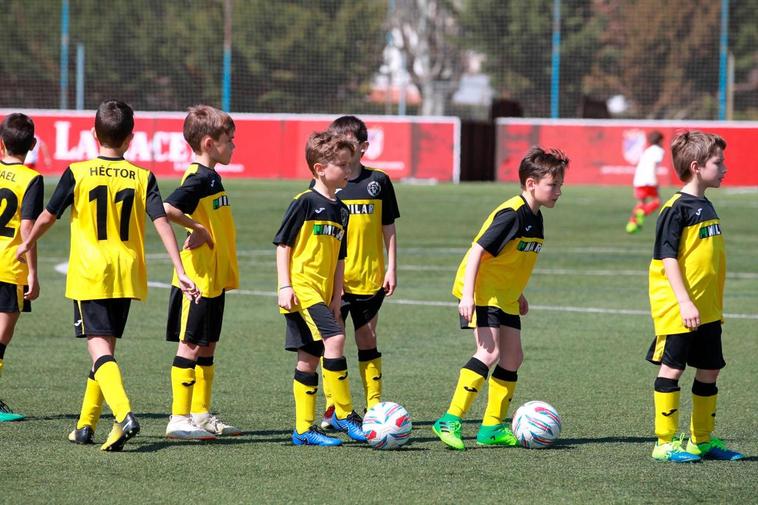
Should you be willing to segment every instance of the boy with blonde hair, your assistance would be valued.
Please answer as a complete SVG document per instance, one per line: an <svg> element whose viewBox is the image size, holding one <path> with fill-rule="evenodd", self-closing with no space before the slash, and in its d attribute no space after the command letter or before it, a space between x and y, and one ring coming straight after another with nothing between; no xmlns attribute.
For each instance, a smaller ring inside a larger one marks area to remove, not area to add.
<svg viewBox="0 0 758 505"><path fill-rule="evenodd" d="M75 430L70 433L69 441L80 444L91 444L104 400L112 410L115 420L111 431L101 449L105 451L121 451L125 443L141 430L125 391L121 370L114 357L116 342L123 335L132 299L143 300L147 295L147 279L144 249L144 215L149 215L178 274L179 283L186 296L197 298L199 291L184 271L171 225L166 218L156 179L150 171L137 166L123 158L133 137L134 120L132 107L122 101L106 100L98 106L93 134L99 144L99 155L96 159L71 164L63 173L46 208L41 214L29 235L18 248L17 257L21 257L33 248L37 240L60 218L67 207L72 205L70 250L65 295L74 301L74 326L76 337L87 338L87 347L92 361L80 415Z"/></svg>
<svg viewBox="0 0 758 505"><path fill-rule="evenodd" d="M449 447L459 450L465 449L461 434L461 421L482 387L491 367L496 365L489 379L487 406L477 436L477 444L485 446L515 446L518 440L504 423L517 383L517 372L523 360L520 317L528 313L528 303L523 293L542 247L544 238L541 207L553 208L560 196L565 172L570 160L560 151L533 147L520 162L519 173L522 193L507 200L493 210L485 221L459 266L452 292L458 298L461 329L473 328L477 351L460 371L457 385L447 412L433 424L433 432Z"/></svg>
<svg viewBox="0 0 758 505"><path fill-rule="evenodd" d="M336 196L337 190L345 187L350 176L350 161L357 149L356 142L348 137L328 132L311 134L306 145L306 160L315 180L314 187L295 196L273 241L276 246L276 259L278 278L278 305L286 320L285 349L297 352L297 362L293 383L296 415L292 441L295 445L341 446L341 440L326 435L318 426L314 425L318 379L316 371L322 356L324 382L328 385L336 409L332 426L357 441L365 441L361 418L353 409L344 350L345 335L340 316L349 210Z"/></svg>
<svg viewBox="0 0 758 505"><path fill-rule="evenodd" d="M169 220L184 227L187 233L181 256L189 274L196 282L201 295L199 302L195 304L183 297L176 272L172 282L166 340L178 342L178 347L171 370L173 400L171 417L166 430L167 439L211 439L217 436L232 436L242 434L240 430L219 420L210 410L213 383L215 372L214 355L221 331L226 291L239 288L239 274L237 262L235 225L228 196L223 186L221 177L215 169L217 164L229 164L234 148L235 124L227 113L206 105L198 105L190 108L184 123L183 135L195 154L195 161L186 170L180 185L163 203Z"/></svg>
<svg viewBox="0 0 758 505"><path fill-rule="evenodd" d="M696 131L680 133L671 143L675 171L685 186L663 205L657 221L655 246L649 269L649 295L655 335L646 359L660 367L654 386L655 432L658 439L651 455L658 461L695 462L701 459L736 460L744 456L727 448L722 440L714 436L717 392L716 381L720 371L725 365L721 344L726 257L720 220L712 204L705 196L707 188L719 188L727 171L724 161L725 141L718 135ZM687 365L697 368L692 387L692 409L689 440L686 447L682 448L682 438L674 439L678 428L680 391L678 382Z"/></svg>
<svg viewBox="0 0 758 505"><path fill-rule="evenodd" d="M16 259L16 248L29 234L43 207L44 188L42 176L36 171L23 165L25 157L35 145L34 124L29 116L19 113L14 113L7 116L0 125L0 208L4 209L0 217L0 376L3 370L5 351L12 338L20 312L31 312L31 302L38 297L39 289L36 248L32 248L26 255L24 263ZM23 420L23 415L13 411L0 399L0 422Z"/></svg>

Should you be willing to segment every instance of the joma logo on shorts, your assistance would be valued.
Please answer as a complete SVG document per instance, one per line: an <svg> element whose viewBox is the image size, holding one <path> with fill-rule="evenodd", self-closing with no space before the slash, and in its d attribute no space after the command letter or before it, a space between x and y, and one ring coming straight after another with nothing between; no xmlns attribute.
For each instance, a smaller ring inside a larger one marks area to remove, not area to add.
<svg viewBox="0 0 758 505"><path fill-rule="evenodd" d="M540 242L532 241L527 241L521 240L517 246L517 250L523 252L529 252L540 253L542 245Z"/></svg>

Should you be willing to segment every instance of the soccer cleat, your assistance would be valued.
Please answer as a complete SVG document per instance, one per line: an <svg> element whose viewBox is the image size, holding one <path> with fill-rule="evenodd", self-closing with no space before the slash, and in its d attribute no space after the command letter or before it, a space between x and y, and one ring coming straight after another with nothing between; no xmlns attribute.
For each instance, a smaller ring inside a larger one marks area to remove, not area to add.
<svg viewBox="0 0 758 505"><path fill-rule="evenodd" d="M635 212L635 220L637 225L641 227L644 223L646 217L645 212L641 209L640 209Z"/></svg>
<svg viewBox="0 0 758 505"><path fill-rule="evenodd" d="M208 413L204 413L200 414L191 414L193 425L215 436L238 436L242 434L242 431L238 428L224 423L215 416Z"/></svg>
<svg viewBox="0 0 758 505"><path fill-rule="evenodd" d="M322 422L321 420L320 427L325 430L332 428L332 420L334 417L335 408L334 405L329 405L325 411L323 415Z"/></svg>
<svg viewBox="0 0 758 505"><path fill-rule="evenodd" d="M138 434L140 430L140 426L134 415L130 411L121 422L114 422L113 427L105 442L101 447L102 451L117 452L122 450L125 443Z"/></svg>
<svg viewBox="0 0 758 505"><path fill-rule="evenodd" d="M641 228L636 221L630 221L626 223L626 227L625 229L627 233L632 234L638 232Z"/></svg>
<svg viewBox="0 0 758 505"><path fill-rule="evenodd" d="M745 458L743 454L729 449L725 445L724 441L715 437L711 437L711 440L707 442L696 444L689 440L686 448L686 452L704 459L718 460L735 461Z"/></svg>
<svg viewBox="0 0 758 505"><path fill-rule="evenodd" d="M166 438L177 440L214 440L216 436L193 423L189 416L172 415L166 429Z"/></svg>
<svg viewBox="0 0 758 505"><path fill-rule="evenodd" d="M461 435L461 423L460 418L447 414L445 414L435 422L432 428L433 432L439 437L441 441L450 447L457 450L466 450Z"/></svg>
<svg viewBox="0 0 758 505"><path fill-rule="evenodd" d="M304 433L300 434L294 429L292 436L292 441L294 445L307 445L322 446L326 447L331 446L338 446L342 445L341 440L329 436L320 428L313 424L309 430Z"/></svg>
<svg viewBox="0 0 758 505"><path fill-rule="evenodd" d="M505 446L509 447L516 446L518 442L512 431L503 424L499 424L494 426L481 426L477 435L477 445L484 446Z"/></svg>
<svg viewBox="0 0 758 505"><path fill-rule="evenodd" d="M23 414L15 413L12 410L6 403L0 400L0 422L10 422L22 420L26 417Z"/></svg>
<svg viewBox="0 0 758 505"><path fill-rule="evenodd" d="M73 443L86 445L94 443L94 431L92 427L88 426L83 426L82 428L76 429L71 432L68 436L68 440Z"/></svg>
<svg viewBox="0 0 758 505"><path fill-rule="evenodd" d="M693 463L698 462L701 460L700 456L687 452L681 448L682 440L682 436L678 439L672 440L671 442L663 444L656 443L652 453L653 458L659 461L668 461L676 463Z"/></svg>
<svg viewBox="0 0 758 505"><path fill-rule="evenodd" d="M345 419L339 419L335 414L332 419L332 427L338 431L344 432L353 440L359 442L366 442L367 438L362 428L362 418L353 410Z"/></svg>

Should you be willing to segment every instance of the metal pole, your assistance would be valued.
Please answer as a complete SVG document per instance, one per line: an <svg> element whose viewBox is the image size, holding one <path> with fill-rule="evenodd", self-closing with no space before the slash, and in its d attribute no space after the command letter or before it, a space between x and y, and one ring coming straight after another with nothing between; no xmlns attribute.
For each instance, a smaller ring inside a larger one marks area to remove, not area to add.
<svg viewBox="0 0 758 505"><path fill-rule="evenodd" d="M719 106L718 115L718 120L725 120L726 116L727 101L726 97L727 91L728 41L729 0L722 0L721 5L721 23L720 46L719 84L718 99Z"/></svg>
<svg viewBox="0 0 758 505"><path fill-rule="evenodd" d="M77 43L76 62L76 110L84 110L84 84L85 76L84 72L85 58L85 48L83 43Z"/></svg>
<svg viewBox="0 0 758 505"><path fill-rule="evenodd" d="M561 35L560 31L561 25L560 0L553 0L553 18L552 41L552 52L551 59L552 67L551 90L551 118L559 118L560 70L560 53Z"/></svg>
<svg viewBox="0 0 758 505"><path fill-rule="evenodd" d="M68 109L68 82L69 78L68 73L68 65L69 53L68 49L69 43L69 0L62 0L61 5L61 41L60 64L60 109Z"/></svg>
<svg viewBox="0 0 758 505"><path fill-rule="evenodd" d="M229 112L230 108L231 84L231 71L232 49L232 0L224 0L224 36L223 59L222 82L222 110Z"/></svg>

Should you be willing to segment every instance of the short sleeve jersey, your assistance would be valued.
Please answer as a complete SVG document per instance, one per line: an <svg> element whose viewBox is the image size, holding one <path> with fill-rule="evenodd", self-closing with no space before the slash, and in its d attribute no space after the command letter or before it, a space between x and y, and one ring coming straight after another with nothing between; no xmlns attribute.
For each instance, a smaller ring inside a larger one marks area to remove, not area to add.
<svg viewBox="0 0 758 505"><path fill-rule="evenodd" d="M36 220L43 208L44 188L42 176L36 171L18 163L7 164L0 161L0 281L12 284L23 285L27 284L28 270L27 264L16 260L17 249L22 241L20 230L21 220Z"/></svg>
<svg viewBox="0 0 758 505"><path fill-rule="evenodd" d="M209 247L207 243L195 249L181 251L182 261L187 275L196 283L203 297L213 298L219 296L226 290L239 288L239 273L236 249L236 231L229 198L223 186L221 176L215 171L206 166L195 163L187 168L180 185L165 201L175 207L208 230L213 240L213 248ZM177 275L174 271L173 285L179 287Z"/></svg>
<svg viewBox="0 0 758 505"><path fill-rule="evenodd" d="M337 192L337 197L346 204L350 212L350 223L347 239L348 248L345 263L344 291L348 293L360 295L373 294L383 287L385 271L383 226L393 224L400 215L393 185L388 175L381 171L362 166L361 174L356 178L348 181L347 186Z"/></svg>
<svg viewBox="0 0 758 505"><path fill-rule="evenodd" d="M656 227L656 237L652 260L649 267L649 295L656 336L686 333L690 331L683 325L678 302L664 271L663 258L676 258L687 290L700 315L701 324L722 320L724 286L726 271L726 256L720 221L712 204L706 197L702 198L679 192L666 202L659 215Z"/></svg>
<svg viewBox="0 0 758 505"><path fill-rule="evenodd" d="M478 272L474 289L475 305L480 306L495 306L508 314L519 315L518 299L525 289L544 242L542 213L533 214L523 197L519 195L506 201L492 211L473 240L484 249ZM460 263L451 293L458 298L462 297L465 272L471 248Z"/></svg>
<svg viewBox="0 0 758 505"><path fill-rule="evenodd" d="M89 300L119 298L145 299L147 295L147 275L144 251L145 213L153 220L165 216L160 194L154 174L121 158L98 157L92 160L71 164L64 172L47 206L47 210L60 218L67 207L71 206L70 237L70 253L66 286L66 297L76 300Z"/></svg>
<svg viewBox="0 0 758 505"><path fill-rule="evenodd" d="M643 152L636 168L633 183L633 187L652 186L658 186L656 169L659 163L663 161L665 152L662 147L655 145L649 145Z"/></svg>
<svg viewBox="0 0 758 505"><path fill-rule="evenodd" d="M286 245L291 247L290 268L291 284L300 304L291 310L280 309L281 313L295 312L319 303L329 304L332 298L334 286L334 278L338 261L346 257L346 235L348 227L349 213L346 205L338 200L330 200L314 190L308 190L296 196L285 213L282 223L273 241L275 245Z"/></svg>

